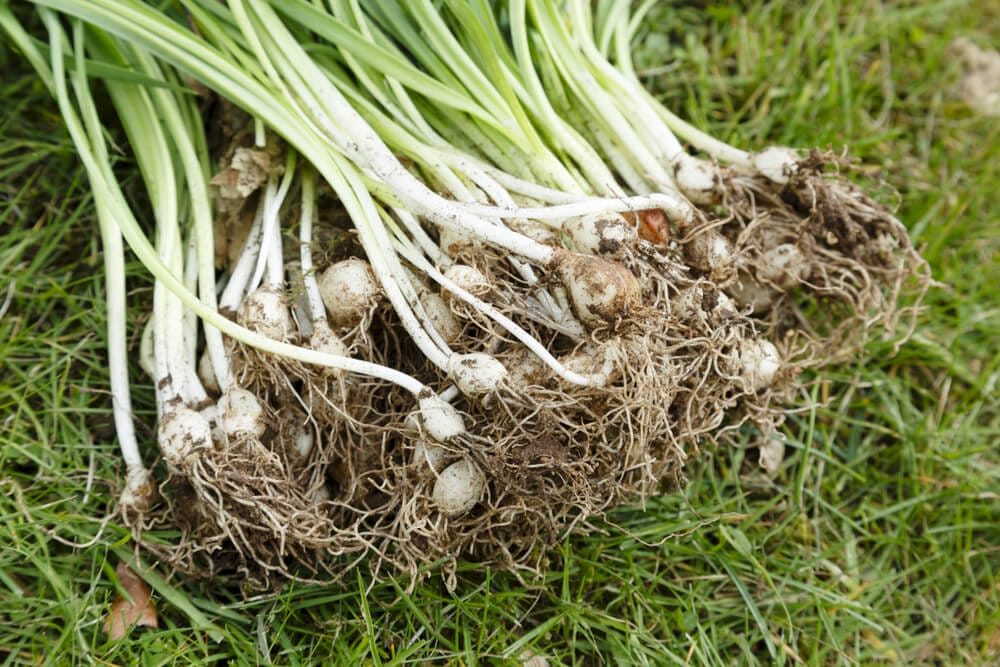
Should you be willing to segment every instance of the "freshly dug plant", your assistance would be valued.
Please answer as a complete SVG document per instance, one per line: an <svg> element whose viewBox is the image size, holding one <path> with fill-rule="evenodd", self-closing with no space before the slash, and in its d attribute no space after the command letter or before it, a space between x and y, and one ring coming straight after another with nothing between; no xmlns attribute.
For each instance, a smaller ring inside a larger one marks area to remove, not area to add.
<svg viewBox="0 0 1000 667"><path fill-rule="evenodd" d="M613 507L682 484L686 459L745 430L777 434L785 405L801 388L799 372L847 354L846 332L859 324L895 330L901 296L926 290L926 269L898 220L836 171L845 161L777 146L746 152L706 135L652 99L631 67L629 42L637 20L625 2L595 14L589 0L486 3L194 0L154 7L136 0L35 0L48 38L46 54L1 5L0 22L53 91L95 191L109 275L109 321L116 402L125 399L122 237L156 278L152 320L141 357L157 388L160 498L157 502L127 414L115 412L127 470L122 515L137 532L164 525L181 532L177 543L145 545L174 567L198 577L237 572L248 589L272 587L289 578L329 581L365 561L376 576L415 575L434 561L452 578L458 554L493 566L539 572L543 545ZM147 240L111 168L102 113L117 113L147 187L156 226ZM204 118L183 87L192 81L223 100L222 138L209 155ZM87 77L93 66L137 73L132 79ZM107 87L111 109L98 109L95 86ZM83 21L68 33L57 11Z"/></svg>

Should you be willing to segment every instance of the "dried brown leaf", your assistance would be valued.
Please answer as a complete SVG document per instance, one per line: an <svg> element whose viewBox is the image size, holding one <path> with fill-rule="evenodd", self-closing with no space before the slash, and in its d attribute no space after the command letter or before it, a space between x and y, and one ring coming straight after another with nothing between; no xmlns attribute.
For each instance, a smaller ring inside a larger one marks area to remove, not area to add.
<svg viewBox="0 0 1000 667"><path fill-rule="evenodd" d="M158 624L157 614L151 598L151 588L130 569L126 563L120 562L116 568L116 574L128 598L119 593L112 605L104 624L103 629L113 641L123 638L126 634L129 628L135 625L157 628Z"/></svg>

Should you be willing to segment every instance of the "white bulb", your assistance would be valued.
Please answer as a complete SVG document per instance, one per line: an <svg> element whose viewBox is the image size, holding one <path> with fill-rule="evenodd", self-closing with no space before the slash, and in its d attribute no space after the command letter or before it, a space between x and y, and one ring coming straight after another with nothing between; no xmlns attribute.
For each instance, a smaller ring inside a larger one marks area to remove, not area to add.
<svg viewBox="0 0 1000 667"><path fill-rule="evenodd" d="M719 178L716 166L710 162L682 152L673 160L674 177L677 185L681 191L691 202L701 205L712 204L717 199Z"/></svg>
<svg viewBox="0 0 1000 667"><path fill-rule="evenodd" d="M436 481L432 495L433 501L440 511L449 516L457 516L465 513L472 509L481 499L486 487L486 478L479 466L466 457L449 466L442 472Z"/></svg>
<svg viewBox="0 0 1000 667"><path fill-rule="evenodd" d="M352 326L360 322L368 311L378 304L382 291L368 263L355 257L330 265L319 277L318 283L321 298L329 314L331 321L340 326Z"/></svg>
<svg viewBox="0 0 1000 667"><path fill-rule="evenodd" d="M781 366L781 357L775 345L766 339L745 342L740 353L740 359L744 378L753 392L770 386L773 382L777 373Z"/></svg>
<svg viewBox="0 0 1000 667"><path fill-rule="evenodd" d="M261 287L247 296L241 304L237 313L237 320L239 324L255 332L275 340L285 340L293 330L293 326L287 304L283 296L277 291L268 287Z"/></svg>
<svg viewBox="0 0 1000 667"><path fill-rule="evenodd" d="M800 284L806 280L811 272L811 267L805 255L795 244L783 243L767 250L761 257L760 261L756 266L758 275L760 279L774 284L783 289L790 289Z"/></svg>
<svg viewBox="0 0 1000 667"><path fill-rule="evenodd" d="M759 284L746 274L740 273L738 279L726 288L741 308L750 308L753 314L760 314L768 311L778 297L779 292L772 287Z"/></svg>
<svg viewBox="0 0 1000 667"><path fill-rule="evenodd" d="M197 372L199 378L204 388L208 391L214 394L218 394L220 389L207 348L200 356L198 361Z"/></svg>
<svg viewBox="0 0 1000 667"><path fill-rule="evenodd" d="M456 409L439 396L435 394L430 394L419 399L418 404L422 422L425 432L431 437L440 442L445 442L465 432L466 430L463 419Z"/></svg>
<svg viewBox="0 0 1000 667"><path fill-rule="evenodd" d="M473 397L496 392L500 383L507 378L508 373L503 364L490 355L482 353L472 353L468 354L452 354L448 360L448 374L464 395Z"/></svg>
<svg viewBox="0 0 1000 667"><path fill-rule="evenodd" d="M412 456L412 460L414 464L420 466L427 465L435 472L441 472L444 467L445 462L450 455L449 450L437 444L422 439L418 439L415 444Z"/></svg>
<svg viewBox="0 0 1000 667"><path fill-rule="evenodd" d="M458 287L475 296L481 297L487 294L491 289L489 281L485 275L474 267L462 264L453 264L446 269L443 273L444 277L453 283Z"/></svg>
<svg viewBox="0 0 1000 667"><path fill-rule="evenodd" d="M475 237L462 230L451 229L446 227L439 227L439 246L448 256L454 256L465 250L472 250L479 244Z"/></svg>
<svg viewBox="0 0 1000 667"><path fill-rule="evenodd" d="M698 270L715 274L731 267L734 252L732 244L728 239L715 229L709 229L701 232L692 237L684 246L684 255L690 265Z"/></svg>
<svg viewBox="0 0 1000 667"><path fill-rule="evenodd" d="M615 369L610 346L596 349L588 346L559 357L559 362L569 371L585 376L602 376L607 379L614 373Z"/></svg>
<svg viewBox="0 0 1000 667"><path fill-rule="evenodd" d="M508 382L510 386L521 390L532 385L542 385L550 378L552 374L548 366L533 352L525 348L520 348L515 356L507 358Z"/></svg>
<svg viewBox="0 0 1000 667"><path fill-rule="evenodd" d="M126 511L133 512L144 512L148 510L156 494L156 483L151 474L142 464L128 466L126 472L126 483L120 496L119 502Z"/></svg>
<svg viewBox="0 0 1000 667"><path fill-rule="evenodd" d="M159 448L165 460L173 466L182 467L192 463L201 448L212 447L211 431L209 423L203 415L186 407L181 406L166 410L159 422L157 440Z"/></svg>
<svg viewBox="0 0 1000 667"><path fill-rule="evenodd" d="M315 436L312 428L307 424L302 424L296 429L293 442L293 447L296 454L300 459L305 459L312 450L315 440Z"/></svg>
<svg viewBox="0 0 1000 667"><path fill-rule="evenodd" d="M310 348L321 353L345 357L350 356L350 351L341 339L330 328L324 320L318 320L313 323L313 332L309 342ZM326 366L322 371L329 377L335 377L343 374L342 369Z"/></svg>
<svg viewBox="0 0 1000 667"><path fill-rule="evenodd" d="M616 323L628 317L641 303L641 286L633 274L624 266L602 258L571 253L557 255L559 277L566 289L575 313L582 323L590 328Z"/></svg>
<svg viewBox="0 0 1000 667"><path fill-rule="evenodd" d="M329 501L331 498L331 494L328 486L324 484L317 487L313 494L312 499L316 505Z"/></svg>
<svg viewBox="0 0 1000 667"><path fill-rule="evenodd" d="M140 340L139 365L143 371L154 383L158 381L155 368L154 337L154 323L152 317L145 326Z"/></svg>
<svg viewBox="0 0 1000 667"><path fill-rule="evenodd" d="M637 229L628 223L619 213L600 213L586 215L567 219L562 226L563 231L570 239L578 252L594 255L601 254L613 254L623 248L635 243L637 236Z"/></svg>
<svg viewBox="0 0 1000 667"><path fill-rule="evenodd" d="M775 183L781 185L787 184L798 167L799 159L797 152L790 148L781 146L771 146L760 151L752 156L753 167L763 176Z"/></svg>
<svg viewBox="0 0 1000 667"><path fill-rule="evenodd" d="M220 446L224 444L226 440L226 434L222 427L217 403L209 403L199 410L202 415L208 422L211 430L211 437L212 441L216 446Z"/></svg>
<svg viewBox="0 0 1000 667"><path fill-rule="evenodd" d="M507 225L513 230L539 243L554 246L560 246L558 237L552 229L545 225L529 219L523 218L513 218L506 221Z"/></svg>
<svg viewBox="0 0 1000 667"><path fill-rule="evenodd" d="M442 296L436 293L427 291L420 296L421 304L430 322L435 329L447 343L453 343L459 339L463 330L462 325L453 314Z"/></svg>
<svg viewBox="0 0 1000 667"><path fill-rule="evenodd" d="M234 435L238 433L247 433L260 437L266 430L263 413L263 409L257 398L249 391L235 387L230 387L220 398L218 402L218 408L221 427L229 435Z"/></svg>

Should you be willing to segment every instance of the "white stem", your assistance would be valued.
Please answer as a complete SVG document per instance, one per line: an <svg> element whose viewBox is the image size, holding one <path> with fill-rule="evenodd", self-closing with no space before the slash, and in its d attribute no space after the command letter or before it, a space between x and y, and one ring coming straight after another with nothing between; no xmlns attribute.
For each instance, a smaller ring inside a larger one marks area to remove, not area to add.
<svg viewBox="0 0 1000 667"><path fill-rule="evenodd" d="M656 183L671 183L671 176L664 166L665 161L658 152L655 144L649 145L640 138L626 117L622 115L614 101L590 70L587 60L579 56L577 44L587 39L582 35L569 35L559 16L543 17L544 13L555 13L548 2L535 2L534 6L538 15L536 25L544 43L562 77L596 123L606 128L610 136L625 146L625 154Z"/></svg>
<svg viewBox="0 0 1000 667"><path fill-rule="evenodd" d="M413 240L417 243L420 248L431 260L435 264L439 265L452 261L441 250L437 244L429 237L417 219L409 211L399 208L393 208L392 210L395 215L400 221Z"/></svg>
<svg viewBox="0 0 1000 667"><path fill-rule="evenodd" d="M112 412L115 424L119 447L126 465L130 467L143 465L138 446L133 419L128 372L128 349L126 327L127 318L125 268L122 239L109 214L99 206L99 219L106 277L108 360L112 401Z"/></svg>
<svg viewBox="0 0 1000 667"><path fill-rule="evenodd" d="M695 148L709 155L722 162L748 169L752 169L752 154L736 148L707 134L676 115L653 98L651 94L647 92L646 94L654 110L668 127L679 137Z"/></svg>
<svg viewBox="0 0 1000 667"><path fill-rule="evenodd" d="M381 139L316 65L288 31L270 7L258 0L247 0L269 28L268 36L276 43L275 57L294 58L294 65L283 68L284 80L290 82L297 102L303 106L309 118L318 125L329 140L362 169L368 169L391 188L409 210L447 228L472 233L490 243L543 265L551 263L555 249L533 241L502 226L494 226L463 209L453 201L437 195L410 173L397 159ZM246 27L241 0L234 0L231 6L242 27ZM248 41L254 42L261 60L267 60L256 35L250 30L245 30Z"/></svg>
<svg viewBox="0 0 1000 667"><path fill-rule="evenodd" d="M592 133L601 149L608 158L619 175L633 192L644 194L649 193L651 189L648 179L639 173L623 151L610 136L599 128L591 128Z"/></svg>
<svg viewBox="0 0 1000 667"><path fill-rule="evenodd" d="M270 229L267 253L267 282L269 287L278 288L284 283L284 262L280 219L281 209L293 182L296 170L297 154L289 148L287 155L284 172L280 186L271 204L271 208L266 212L265 227Z"/></svg>
<svg viewBox="0 0 1000 667"><path fill-rule="evenodd" d="M447 201L432 193L399 163L377 135L305 53L268 6L249 0L268 25L270 31L265 35L256 33L241 1L232 2L234 16L268 72L279 82L289 82L298 95L299 101L312 111L313 117L324 123L335 143L344 138L341 131L326 114L332 113L344 124L355 150L347 146L346 153L358 153L357 145L366 144L381 146L384 156L376 151L375 158L396 164L394 169L441 201ZM353 219L358 235L372 268L403 327L420 350L430 362L447 372L450 350L437 347L408 304L418 297L404 272L374 203L359 174L334 162L331 166L339 171L337 180L352 192L335 188L341 197L352 196L357 209ZM260 41L261 37L274 39L280 48L268 52ZM316 100L308 84L301 78L310 75L310 83L321 90L321 98ZM535 244L544 248L546 256L551 259L553 249ZM289 54L299 56L295 63L289 61ZM512 233L526 242L531 240ZM324 91L329 99L321 99Z"/></svg>
<svg viewBox="0 0 1000 667"><path fill-rule="evenodd" d="M547 187L519 178L490 165L479 164L480 168L495 179L498 183L509 191L549 204L560 204L569 203L586 199L589 195L571 193ZM462 160L474 161L470 158L462 158Z"/></svg>
<svg viewBox="0 0 1000 667"><path fill-rule="evenodd" d="M446 346L440 348L431 338L409 304L415 302L419 303L419 299L392 247L392 243L381 221L373 201L363 187L356 186L355 192L363 214L353 219L366 254L381 285L407 333L430 362L447 372L447 361L452 351ZM351 174L345 174L350 180Z"/></svg>
<svg viewBox="0 0 1000 667"><path fill-rule="evenodd" d="M244 328L222 316L217 310L201 302L167 267L143 233L130 208L108 163L103 133L98 125L89 135L77 112L70 103L63 78L63 53L58 44L51 50L57 99L64 122L88 174L96 203L106 209L108 218L116 225L139 260L166 288L207 323L233 338L268 353L285 356L306 363L319 365L377 378L399 385L422 401L435 395L430 389L413 377L384 366L347 357L322 353L306 348L273 340ZM60 30L55 15L45 13L46 25L53 34ZM85 62L81 55L76 62Z"/></svg>
<svg viewBox="0 0 1000 667"><path fill-rule="evenodd" d="M606 83L611 84L616 90L607 91L611 100L627 115L633 115L635 119L632 124L637 130L656 151L657 156L667 165L678 155L683 152L683 148L670 128L661 120L650 106L643 87L638 87L607 61L597 48L592 38L592 32L589 28L589 9L588 0L576 0L572 5L571 13L576 22L578 41L586 58L604 79Z"/></svg>
<svg viewBox="0 0 1000 667"><path fill-rule="evenodd" d="M236 264L233 268L219 301L219 309L235 313L247 292L247 287L250 281L255 265L260 254L263 216L262 208L258 207L256 213L242 250Z"/></svg>
<svg viewBox="0 0 1000 667"><path fill-rule="evenodd" d="M128 472L133 474L125 490L138 491L143 479L148 479L139 450L133 421L128 366L126 275L122 235L116 227L112 208L96 198L106 277L108 360L112 402L112 413L115 424L119 447ZM64 36L55 15L47 11L41 15L50 35L51 57L51 74L43 65L44 59L31 42L22 42L32 61L52 91L63 114L69 113L76 120L74 140L79 149L90 150L84 130L69 100L63 57ZM82 69L83 57L82 42L77 42L76 61L80 68L73 84L78 96L90 96L85 75ZM106 151L95 152L106 157Z"/></svg>
<svg viewBox="0 0 1000 667"><path fill-rule="evenodd" d="M185 363L196 370L198 355L198 334L199 322L197 316L188 309L183 309L183 320L185 358ZM184 281L187 288L192 291L197 291L198 279L197 248L195 238L190 236L186 245L186 258L184 262Z"/></svg>
<svg viewBox="0 0 1000 667"><path fill-rule="evenodd" d="M312 231L316 200L316 172L311 168L306 168L301 179L300 250L302 277L309 315L312 321L326 320L326 314L320 293L312 256L312 246L313 238Z"/></svg>
<svg viewBox="0 0 1000 667"><path fill-rule="evenodd" d="M190 129L175 94L164 88L150 88L150 93L156 100L156 104L175 147L184 171L193 219L192 238L196 247L196 260L189 263L197 268L198 290L203 302L215 309L217 302L215 274L214 226L205 173L191 136L200 131L202 127L194 120L196 127ZM224 391L232 384L232 372L221 334L218 330L212 327L204 327L206 346L218 386ZM133 56L151 74L162 77L160 66L151 54L141 49L133 49ZM198 115L195 109L188 108L188 119L198 119Z"/></svg>
<svg viewBox="0 0 1000 667"><path fill-rule="evenodd" d="M694 219L695 209L681 194L672 192L659 192L619 199L603 198L590 198L572 203L541 207L521 207L509 208L468 203L457 203L474 215L504 218L504 219L522 217L546 222L592 214L615 212L633 212L651 209L662 209L669 219L676 221L681 225L688 224Z"/></svg>
<svg viewBox="0 0 1000 667"><path fill-rule="evenodd" d="M509 73L512 85L516 86L519 95L531 111L552 135L555 145L563 147L579 165L591 187L598 193L616 195L622 193L613 176L593 148L554 108L535 67L531 54L528 33L520 27L527 27L524 19L525 7L522 1L511 2L508 8L510 14L512 47L521 77Z"/></svg>
<svg viewBox="0 0 1000 667"><path fill-rule="evenodd" d="M258 205L258 209L261 220L261 242L253 273L246 287L246 293L251 293L260 286L265 271L269 269L272 250L275 244L275 238L277 234L280 243L280 233L278 215L278 206L274 205L279 188L277 176L271 175L268 179L262 198ZM271 284L269 272L267 284Z"/></svg>
<svg viewBox="0 0 1000 667"><path fill-rule="evenodd" d="M192 405L204 399L206 395L197 378L195 360L188 364L188 348L189 344L185 308L180 298L166 290L164 299L165 321L165 345L166 361L171 385L185 404ZM159 240L163 245L160 256L165 258L174 276L185 276L184 258L184 248L181 240L176 207L166 207L171 213L170 217L162 217L157 222L158 231L163 230ZM169 195L174 195L173 188L166 188Z"/></svg>

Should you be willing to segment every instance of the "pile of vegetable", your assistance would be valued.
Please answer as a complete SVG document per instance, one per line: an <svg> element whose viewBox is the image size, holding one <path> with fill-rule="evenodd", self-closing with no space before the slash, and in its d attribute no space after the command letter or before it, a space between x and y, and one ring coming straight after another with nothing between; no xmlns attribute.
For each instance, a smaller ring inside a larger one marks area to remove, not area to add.
<svg viewBox="0 0 1000 667"><path fill-rule="evenodd" d="M771 146L747 152L705 134L662 106L644 87L629 58L643 12L626 0L389 0L364 4L356 0L182 0L149 6L135 0L35 0L36 16L17 17L0 3L0 26L33 64L56 99L95 190L108 279L109 359L119 440L127 467L120 514L138 532L169 525L181 534L174 543L146 540L143 546L181 571L203 576L238 571L248 586L271 586L286 577L331 579L363 561L382 576L452 569L458 557L521 571L538 569L545 545L615 505L682 484L684 462L705 445L754 439L769 470L780 464L782 417L801 388L803 371L845 358L873 327L895 336L929 281L901 222L845 176L851 164L833 154ZM146 467L132 425L129 394L123 240L157 279L139 358L157 389L159 465ZM119 123L144 181L143 193L124 192L113 164L109 128Z"/></svg>

